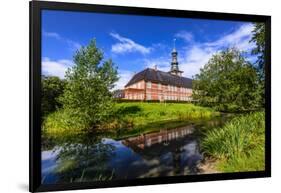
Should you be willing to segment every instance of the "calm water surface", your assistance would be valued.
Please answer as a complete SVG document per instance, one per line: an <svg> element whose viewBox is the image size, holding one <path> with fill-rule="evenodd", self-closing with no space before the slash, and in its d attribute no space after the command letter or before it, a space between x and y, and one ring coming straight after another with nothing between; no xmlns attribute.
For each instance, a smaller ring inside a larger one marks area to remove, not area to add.
<svg viewBox="0 0 281 193"><path fill-rule="evenodd" d="M119 140L93 135L81 135L67 138L63 140L53 140L47 145L43 145L42 158L42 183L48 184L53 183L64 183L78 181L93 181L104 180L127 179L152 177L163 176L169 176L195 174L201 173L197 166L202 161L203 157L200 151L200 138L202 131L209 129L213 129L224 124L226 120L225 116L211 120L189 125L174 129L164 129L146 134L141 134L137 136Z"/></svg>

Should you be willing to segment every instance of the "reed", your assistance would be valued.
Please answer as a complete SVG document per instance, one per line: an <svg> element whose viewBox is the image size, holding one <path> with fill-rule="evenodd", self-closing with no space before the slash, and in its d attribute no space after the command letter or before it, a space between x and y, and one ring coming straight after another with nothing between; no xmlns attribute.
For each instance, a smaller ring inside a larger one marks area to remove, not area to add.
<svg viewBox="0 0 281 193"><path fill-rule="evenodd" d="M201 147L204 153L208 155L217 159L217 169L227 172L250 171L264 170L264 155L265 133L265 114L262 112L257 112L239 116L226 123L224 127L212 130L206 132L201 144Z"/></svg>

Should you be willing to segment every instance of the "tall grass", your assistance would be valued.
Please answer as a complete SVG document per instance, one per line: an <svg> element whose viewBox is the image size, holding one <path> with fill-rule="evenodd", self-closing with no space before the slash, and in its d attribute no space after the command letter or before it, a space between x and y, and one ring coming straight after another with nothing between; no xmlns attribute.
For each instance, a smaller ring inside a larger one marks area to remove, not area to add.
<svg viewBox="0 0 281 193"><path fill-rule="evenodd" d="M217 165L217 169L227 172L250 171L264 170L264 161L265 157L264 153L265 137L265 114L262 112L257 112L249 114L240 116L233 119L224 126L224 127L212 130L205 133L205 138L203 138L201 145L204 152L210 156L214 157L218 159Z"/></svg>
<svg viewBox="0 0 281 193"><path fill-rule="evenodd" d="M84 120L83 122L83 117L79 117L75 116L66 109L60 109L56 111L52 113L51 113L43 119L42 129L43 133L54 134L56 135L61 134L73 134L78 133L86 129L85 126Z"/></svg>

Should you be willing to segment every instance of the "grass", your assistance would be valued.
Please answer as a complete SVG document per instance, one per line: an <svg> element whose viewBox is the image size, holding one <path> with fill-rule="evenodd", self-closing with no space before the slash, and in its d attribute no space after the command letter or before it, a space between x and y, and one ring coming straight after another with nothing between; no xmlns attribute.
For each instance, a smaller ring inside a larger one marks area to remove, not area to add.
<svg viewBox="0 0 281 193"><path fill-rule="evenodd" d="M71 115L68 111L63 109L60 109L50 114L46 117L45 116L43 120L43 124L42 128L43 134L51 134L58 135L63 134L61 135L68 134L77 134L81 132L85 129L84 126L83 121L82 121L76 117Z"/></svg>
<svg viewBox="0 0 281 193"><path fill-rule="evenodd" d="M185 125L192 122L204 119L209 119L220 114L209 108L202 107L191 104L169 103L156 103L134 102L130 102L126 103L117 103L115 107L116 115L110 122L103 125L103 128L106 128L110 130L116 130L121 132L123 136L128 136L160 129L165 128L169 129L174 128Z"/></svg>
<svg viewBox="0 0 281 193"><path fill-rule="evenodd" d="M141 133L156 130L163 128L168 128L166 129L182 126L197 120L208 119L220 114L209 108L202 107L187 103L156 103L134 102L125 102L123 103L116 103L116 104L113 110L113 116L99 126L100 129L107 132L112 133L118 137L123 136L130 136ZM79 126L79 120L69 117L68 113L62 110L53 113L46 117L43 123L43 129L44 133L55 133L55 135L67 133L81 132L84 129Z"/></svg>
<svg viewBox="0 0 281 193"><path fill-rule="evenodd" d="M246 115L242 115L233 119L221 128L213 130L206 132L201 144L201 147L204 153L208 155L217 159L216 166L219 171L228 172L256 171L260 171L264 170L265 154L264 156L265 133L265 114L262 112L258 112L249 114Z"/></svg>

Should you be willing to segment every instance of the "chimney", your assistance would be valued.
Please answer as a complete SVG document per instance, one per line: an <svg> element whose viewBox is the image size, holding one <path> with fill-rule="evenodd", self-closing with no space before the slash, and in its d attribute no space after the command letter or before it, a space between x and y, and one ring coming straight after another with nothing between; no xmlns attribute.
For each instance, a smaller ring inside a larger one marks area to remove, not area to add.
<svg viewBox="0 0 281 193"><path fill-rule="evenodd" d="M154 70L157 71L157 65L154 65Z"/></svg>

